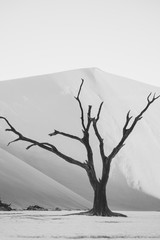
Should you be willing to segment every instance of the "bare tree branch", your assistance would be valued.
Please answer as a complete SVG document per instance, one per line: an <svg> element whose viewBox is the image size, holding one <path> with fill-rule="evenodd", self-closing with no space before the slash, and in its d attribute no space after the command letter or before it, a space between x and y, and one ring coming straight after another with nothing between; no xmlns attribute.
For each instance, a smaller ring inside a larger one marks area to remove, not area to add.
<svg viewBox="0 0 160 240"><path fill-rule="evenodd" d="M101 104L100 104L97 116L96 121L98 121L100 116L101 111L103 103L102 101Z"/></svg>
<svg viewBox="0 0 160 240"><path fill-rule="evenodd" d="M93 119L91 117L91 113L92 107L90 104L88 107L88 114L87 112L88 120L86 130L86 132L89 132L89 130L91 123Z"/></svg>
<svg viewBox="0 0 160 240"><path fill-rule="evenodd" d="M130 110L129 110L126 116L126 122L123 128L123 133L124 135L126 130L127 132L127 128L129 123L133 116L129 116L130 114Z"/></svg>
<svg viewBox="0 0 160 240"><path fill-rule="evenodd" d="M159 94L156 98L156 94L155 92L153 96L150 100L150 98L152 94L153 93L150 93L147 98L148 104L146 106L137 117L138 119L139 120L140 120L143 114L149 107L152 103L160 97L160 96Z"/></svg>
<svg viewBox="0 0 160 240"><path fill-rule="evenodd" d="M89 138L89 131L91 124L92 120L91 115L91 111L92 107L90 104L88 107L87 119L87 123L85 127L84 114L84 112L80 98L80 95L84 81L84 79L81 79L82 81L80 86L79 89L77 96L75 98L78 102L80 108L81 116L81 122L83 130L83 138L81 140L85 147L87 152L86 170L92 185L93 188L97 182L97 179L95 170L93 160L93 154L92 149L90 145ZM92 178L92 182L91 180Z"/></svg>
<svg viewBox="0 0 160 240"><path fill-rule="evenodd" d="M29 150L31 147L36 146L38 145L34 143L26 147L26 150Z"/></svg>
<svg viewBox="0 0 160 240"><path fill-rule="evenodd" d="M63 132L55 130L54 132L49 134L49 136L63 135L63 136L73 139L77 140L81 142L82 142L82 139L77 136L73 135Z"/></svg>
<svg viewBox="0 0 160 240"><path fill-rule="evenodd" d="M53 145L49 143L43 142L39 144L45 145L49 147L53 150L57 151L57 148ZM34 146L38 146L37 142L36 142L32 144L27 147L26 150L27 150Z"/></svg>
<svg viewBox="0 0 160 240"><path fill-rule="evenodd" d="M20 140L20 138L18 138L8 143L7 146L8 146L12 143L16 142Z"/></svg>
<svg viewBox="0 0 160 240"><path fill-rule="evenodd" d="M104 143L103 139L100 134L97 126L97 123L100 117L101 110L102 108L103 102L102 102L99 107L98 114L97 112L97 117L93 119L93 127L96 135L99 141L99 145L101 157L103 162L105 161L106 157L104 151Z"/></svg>
<svg viewBox="0 0 160 240"><path fill-rule="evenodd" d="M106 157L106 156L104 152L104 141L99 132L96 121L94 119L93 123L93 127L96 135L99 141L99 147L102 160L103 161L105 161Z"/></svg>
<svg viewBox="0 0 160 240"><path fill-rule="evenodd" d="M86 169L86 165L83 163L79 162L79 161L72 158L66 155L61 152L53 145L49 143L41 143L35 140L28 138L24 136L13 127L8 120L4 117L0 116L0 119L6 120L4 121L9 125L10 129L7 128L7 132L8 130L10 131L19 136L18 137L18 138L14 140L9 143L10 144L14 142L21 141L23 141L31 143L32 144L28 146L27 149L29 149L34 146L37 146L53 153L62 158L67 162L77 165L85 169Z"/></svg>
<svg viewBox="0 0 160 240"><path fill-rule="evenodd" d="M83 109L82 104L79 97L81 92L82 87L84 82L84 79L80 79L82 80L78 93L76 98L75 96L75 98L78 102L80 108L81 114L81 121L83 129L83 130L87 129L85 128L84 117L84 113Z"/></svg>
<svg viewBox="0 0 160 240"><path fill-rule="evenodd" d="M150 93L147 98L147 104L145 108L144 106L144 109L135 117L133 122L129 128L128 126L132 117L131 115L130 117L130 111L127 113L126 120L125 124L123 128L123 134L121 139L117 146L113 149L111 153L107 158L109 161L110 163L112 160L120 150L125 144L124 143L125 141L133 130L136 125L138 121L142 119L143 115L147 110L152 103L157 99L160 97L160 95L157 96L157 98L155 92L153 96L150 100L150 98L152 94L153 93Z"/></svg>

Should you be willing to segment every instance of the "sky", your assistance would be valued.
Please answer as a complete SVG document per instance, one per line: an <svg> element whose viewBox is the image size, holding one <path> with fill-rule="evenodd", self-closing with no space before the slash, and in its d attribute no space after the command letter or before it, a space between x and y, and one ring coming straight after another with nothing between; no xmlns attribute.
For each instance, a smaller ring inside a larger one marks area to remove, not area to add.
<svg viewBox="0 0 160 240"><path fill-rule="evenodd" d="M51 73L58 72L80 68L97 67L104 71L133 79L155 85L160 86L160 0L0 0L0 80L4 80Z"/></svg>

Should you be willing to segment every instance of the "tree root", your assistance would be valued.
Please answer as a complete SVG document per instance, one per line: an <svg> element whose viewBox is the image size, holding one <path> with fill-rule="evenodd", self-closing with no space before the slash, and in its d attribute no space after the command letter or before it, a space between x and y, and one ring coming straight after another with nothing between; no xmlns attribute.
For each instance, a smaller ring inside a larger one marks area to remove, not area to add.
<svg viewBox="0 0 160 240"><path fill-rule="evenodd" d="M108 209L102 212L98 212L94 209L92 209L88 211L87 214L87 215L94 216L101 216L116 217L128 217L125 215L120 213L114 212L112 212L112 211Z"/></svg>
<svg viewBox="0 0 160 240"><path fill-rule="evenodd" d="M90 209L92 210L77 213L69 214L66 215L78 215L93 216L97 216L112 217L127 217L127 215L115 212L112 212L112 211L108 209L105 211L101 213L100 213L93 209Z"/></svg>

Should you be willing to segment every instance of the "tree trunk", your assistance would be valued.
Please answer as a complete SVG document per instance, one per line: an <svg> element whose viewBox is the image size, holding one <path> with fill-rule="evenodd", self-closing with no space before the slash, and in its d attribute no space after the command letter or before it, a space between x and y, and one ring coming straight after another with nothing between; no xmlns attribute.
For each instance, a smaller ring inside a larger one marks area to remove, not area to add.
<svg viewBox="0 0 160 240"><path fill-rule="evenodd" d="M109 210L107 202L106 193L106 186L103 184L99 183L96 188L94 192L94 196L93 209L90 211L92 211L94 215L104 216L107 215L107 212L108 214L110 210Z"/></svg>
<svg viewBox="0 0 160 240"><path fill-rule="evenodd" d="M94 198L93 207L89 212L88 210L88 215L105 216L107 216L126 217L126 215L120 213L116 213L111 211L108 206L106 194L106 184L102 183L98 183L94 191Z"/></svg>

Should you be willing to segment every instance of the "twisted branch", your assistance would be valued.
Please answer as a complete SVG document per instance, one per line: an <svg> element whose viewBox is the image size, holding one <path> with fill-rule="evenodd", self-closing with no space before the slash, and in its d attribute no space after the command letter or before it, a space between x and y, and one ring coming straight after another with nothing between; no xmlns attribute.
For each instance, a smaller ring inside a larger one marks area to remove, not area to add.
<svg viewBox="0 0 160 240"><path fill-rule="evenodd" d="M0 119L3 119L7 123L10 128L8 129L7 127L6 131L10 131L19 136L18 137L18 138L12 141L7 145L9 145L14 142L20 141L24 141L30 143L32 143L26 148L27 150L34 146L37 146L53 153L65 160L65 161L70 163L73 164L77 165L85 169L86 169L86 164L84 163L82 163L66 155L61 152L53 145L49 143L43 142L42 143L32 139L28 138L24 136L13 127L8 120L4 117L0 116Z"/></svg>
<svg viewBox="0 0 160 240"><path fill-rule="evenodd" d="M160 97L160 95L156 96L156 94L155 92L152 98L151 97L152 93L150 93L147 98L147 104L141 112L135 117L133 122L132 123L130 127L127 126L129 125L131 118L132 120L132 116L130 116L130 111L128 112L126 117L126 121L123 128L123 133L122 137L120 141L117 145L112 151L111 153L107 158L110 163L112 160L120 150L125 144L124 143L125 141L131 133L138 122L140 120L143 118L143 115L147 110L152 103Z"/></svg>

